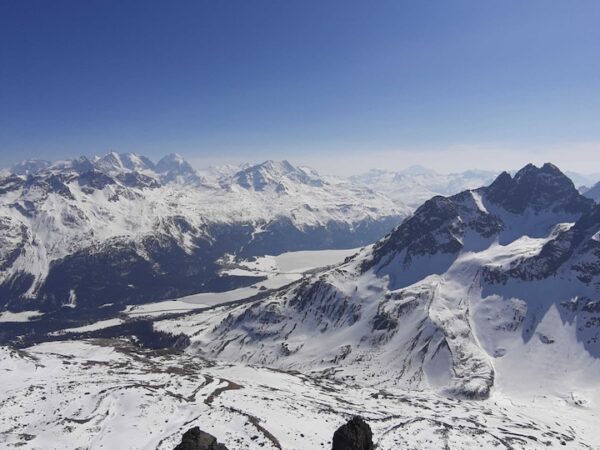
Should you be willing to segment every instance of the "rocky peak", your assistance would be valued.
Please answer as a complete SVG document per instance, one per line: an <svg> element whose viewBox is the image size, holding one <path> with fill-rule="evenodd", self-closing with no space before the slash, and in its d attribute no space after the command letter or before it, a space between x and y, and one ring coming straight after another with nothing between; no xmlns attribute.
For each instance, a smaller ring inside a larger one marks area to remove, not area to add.
<svg viewBox="0 0 600 450"><path fill-rule="evenodd" d="M451 198L436 196L423 204L412 216L408 218L390 234L375 244L372 258L362 263L362 270L365 271L378 264L385 263L401 252L405 252L404 260L407 264L414 256L432 255L438 253L454 253L460 251L462 244L460 240L465 225L461 219L457 205Z"/></svg>
<svg viewBox="0 0 600 450"><path fill-rule="evenodd" d="M539 168L530 164L517 172L513 178L508 172L501 173L490 186L472 191L465 191L450 197L436 196L427 201L388 236L377 243L374 247L372 257L361 265L363 271L388 265L396 256L401 255L402 267L407 268L416 257L440 254L455 254L464 248L465 237L466 233L476 233L479 237L474 242L481 238L486 239L502 232L508 225L503 222L502 215L490 214L482 203L482 197L488 202L494 203L512 214L521 215L527 210L536 214L549 213L548 225L554 225L568 218L576 220L591 209L594 202L580 195L571 180L552 164L545 164ZM525 234L531 231L526 229L511 230L510 233Z"/></svg>
<svg viewBox="0 0 600 450"><path fill-rule="evenodd" d="M271 160L264 161L264 163L257 165L269 171L273 172L288 173L293 172L297 170L293 165L286 160L278 161Z"/></svg>
<svg viewBox="0 0 600 450"><path fill-rule="evenodd" d="M578 213L579 215L591 209L592 203L578 192L571 180L552 164L546 163L540 169L531 163L519 170L513 178L506 172L501 173L491 185L484 190L487 199L501 206L508 211L515 214L522 214L526 209L530 209L537 213L543 211Z"/></svg>
<svg viewBox="0 0 600 450"><path fill-rule="evenodd" d="M194 427L184 433L181 443L176 446L174 450L227 450L227 447L223 444L219 443L215 437L199 429L199 427Z"/></svg>

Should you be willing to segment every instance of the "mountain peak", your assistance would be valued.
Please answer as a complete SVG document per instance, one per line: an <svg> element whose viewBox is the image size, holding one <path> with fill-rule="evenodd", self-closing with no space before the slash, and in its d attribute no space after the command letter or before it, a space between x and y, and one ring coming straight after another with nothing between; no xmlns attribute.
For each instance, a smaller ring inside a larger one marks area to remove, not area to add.
<svg viewBox="0 0 600 450"><path fill-rule="evenodd" d="M147 158L136 153L118 153L114 151L111 151L103 156L94 159L94 168L106 174L113 175L131 171L136 172L150 171L154 169L154 164Z"/></svg>
<svg viewBox="0 0 600 450"><path fill-rule="evenodd" d="M122 172L125 168L119 154L111 150L110 152L96 160L94 165L102 172L109 174L117 172Z"/></svg>
<svg viewBox="0 0 600 450"><path fill-rule="evenodd" d="M258 169L264 169L271 172L276 173L283 174L287 174L300 170L294 166L286 160L276 161L278 160L267 160L262 163L258 164L254 166L251 166L247 169L251 169L254 167Z"/></svg>
<svg viewBox="0 0 600 450"><path fill-rule="evenodd" d="M551 172L558 173L562 174L562 171L555 165L551 163L547 162L542 166L541 170L547 172Z"/></svg>
<svg viewBox="0 0 600 450"><path fill-rule="evenodd" d="M170 153L162 158L160 161L167 161L179 164L183 164L185 163L185 159L178 153Z"/></svg>
<svg viewBox="0 0 600 450"><path fill-rule="evenodd" d="M170 173L182 175L189 175L195 173L194 169L192 167L180 154L176 153L172 153L165 156L156 164L156 171L159 173Z"/></svg>
<svg viewBox="0 0 600 450"><path fill-rule="evenodd" d="M539 168L530 162L516 173L514 178L517 180L526 177L537 176L541 174L563 178L570 179L560 171L558 167L551 163L545 163Z"/></svg>
<svg viewBox="0 0 600 450"><path fill-rule="evenodd" d="M234 182L244 188L259 191L265 190L268 186L272 186L280 192L286 191L290 184L296 183L315 186L322 186L323 182L318 174L314 171L296 167L286 160L278 161L268 160L264 162L244 169L235 174L233 178Z"/></svg>
<svg viewBox="0 0 600 450"><path fill-rule="evenodd" d="M579 193L572 181L554 165L546 162L541 168L529 163L521 169L512 177L506 172L501 173L491 185L484 189L489 200L500 205L510 212L519 214L529 208L537 212L544 210L550 210L554 211L561 210L576 213L582 213L588 210L592 204Z"/></svg>
<svg viewBox="0 0 600 450"><path fill-rule="evenodd" d="M125 153L118 155L120 159L122 165L127 169L138 172L149 171L154 170L155 166L153 162L148 158L137 153Z"/></svg>

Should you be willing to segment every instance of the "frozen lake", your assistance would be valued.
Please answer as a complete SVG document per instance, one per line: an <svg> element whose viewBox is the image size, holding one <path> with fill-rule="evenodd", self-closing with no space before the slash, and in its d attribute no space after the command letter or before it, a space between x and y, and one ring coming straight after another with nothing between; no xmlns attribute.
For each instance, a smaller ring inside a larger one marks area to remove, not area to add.
<svg viewBox="0 0 600 450"><path fill-rule="evenodd" d="M236 262L236 267L222 271L224 274L236 276L248 276L267 277L267 279L246 287L224 292L202 293L165 301L127 307L125 312L131 316L154 316L172 312L179 312L195 310L241 300L252 297L262 291L267 290L278 289L302 278L306 272L318 268L342 263L346 257L353 255L361 249L355 249L288 252L276 256L268 255Z"/></svg>

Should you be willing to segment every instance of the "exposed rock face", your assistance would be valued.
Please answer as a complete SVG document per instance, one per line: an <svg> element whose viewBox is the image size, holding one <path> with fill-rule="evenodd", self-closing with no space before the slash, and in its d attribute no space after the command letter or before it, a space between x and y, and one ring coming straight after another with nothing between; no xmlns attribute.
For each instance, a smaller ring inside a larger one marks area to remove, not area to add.
<svg viewBox="0 0 600 450"><path fill-rule="evenodd" d="M580 195L570 179L560 172L559 168L547 162L540 169L530 163L520 170L512 177L506 172L502 173L486 190L487 197L491 201L498 204L508 211L520 215L525 209L530 208L535 211L550 210L554 212L563 211L582 213L588 210L592 206L589 200Z"/></svg>
<svg viewBox="0 0 600 450"><path fill-rule="evenodd" d="M368 424L360 417L355 417L336 430L333 437L332 450L374 450L374 445L372 439L372 432Z"/></svg>
<svg viewBox="0 0 600 450"><path fill-rule="evenodd" d="M194 427L186 432L183 436L181 443L173 450L228 450L226 446L217 442L217 439L213 436L205 432L201 431L198 427Z"/></svg>

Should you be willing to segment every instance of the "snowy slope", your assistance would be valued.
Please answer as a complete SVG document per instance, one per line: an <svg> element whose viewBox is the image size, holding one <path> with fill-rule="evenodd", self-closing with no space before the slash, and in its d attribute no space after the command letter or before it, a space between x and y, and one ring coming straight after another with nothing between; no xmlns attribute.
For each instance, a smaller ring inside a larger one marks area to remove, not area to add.
<svg viewBox="0 0 600 450"><path fill-rule="evenodd" d="M262 365L289 370L306 370L370 386L432 389L455 396L471 398L488 398L499 385L502 392L516 391L545 395L549 392L566 402L593 398L600 371L600 207L578 194L572 182L555 167L547 163L540 169L529 164L513 177L503 172L489 187L466 191L451 197L436 197L427 202L386 237L335 268L313 275L263 301L195 314L182 319L160 321L154 325L157 330L189 334L192 344L190 350L221 359Z"/></svg>
<svg viewBox="0 0 600 450"><path fill-rule="evenodd" d="M118 154L113 152L104 156L52 163L30 162L19 165L15 173L0 180L0 307L37 309L35 303L41 301L47 309L69 304L77 307L79 297L96 304L127 297L143 301L197 292L217 274L214 262L226 253L237 253L247 256L298 250L328 248L352 248L375 240L408 214L408 210L395 205L391 200L368 189L335 179L329 180L313 171L296 168L289 164L270 161L210 180L198 173L179 155L170 155L155 163L138 154Z"/></svg>
<svg viewBox="0 0 600 450"><path fill-rule="evenodd" d="M459 401L442 397L430 392L407 392L395 389L375 389L344 382L257 367L209 362L194 355L168 351L143 350L124 340L95 340L42 344L22 351L0 346L0 444L3 448L58 449L173 449L185 431L195 426L215 436L231 450L264 449L307 450L330 448L333 432L355 414L363 415L371 427L378 449L438 449L461 450L473 448L501 450L540 449L597 449L600 441L594 429L598 419L598 400L581 405L549 396L512 398L498 393L486 401Z"/></svg>

